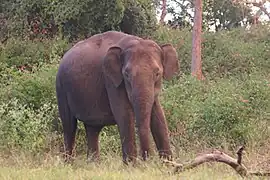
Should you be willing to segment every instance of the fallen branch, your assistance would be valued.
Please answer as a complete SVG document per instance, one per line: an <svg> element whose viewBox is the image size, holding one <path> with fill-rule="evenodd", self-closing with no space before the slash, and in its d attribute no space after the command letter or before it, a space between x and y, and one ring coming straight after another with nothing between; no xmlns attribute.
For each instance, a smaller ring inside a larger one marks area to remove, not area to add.
<svg viewBox="0 0 270 180"><path fill-rule="evenodd" d="M242 164L242 156L244 148L244 146L242 146L238 149L237 154L237 159L235 159L228 155L220 151L216 150L215 149L212 153L200 155L198 156L192 161L190 163L182 164L166 160L163 160L164 162L169 164L175 167L174 173L181 172L186 171L184 170L192 169L204 163L213 162L219 162L224 163L232 167L239 175L243 177L248 176L270 176L270 172L252 172L248 171L246 167Z"/></svg>

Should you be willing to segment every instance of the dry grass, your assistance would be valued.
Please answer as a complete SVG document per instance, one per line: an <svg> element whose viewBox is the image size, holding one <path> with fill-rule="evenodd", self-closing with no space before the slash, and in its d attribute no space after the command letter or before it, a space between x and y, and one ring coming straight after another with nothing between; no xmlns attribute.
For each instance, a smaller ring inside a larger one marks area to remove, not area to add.
<svg viewBox="0 0 270 180"><path fill-rule="evenodd" d="M102 155L100 163L87 164L85 160L85 156L78 156L72 165L65 165L59 156L49 154L36 157L24 154L14 154L16 155L2 156L0 158L0 179L3 180L30 180L34 179L43 180L66 180L70 179L73 180L96 179L115 179L119 180L134 179L160 180L169 179L189 179L194 180L205 179L212 180L220 179L231 180L242 179L234 170L227 166L219 163L207 165L203 165L195 169L184 172L180 174L171 174L173 168L160 163L159 159L152 159L146 162L141 162L135 167L128 167L123 164L119 155L111 156L113 155L106 156ZM255 157L254 153L247 154L244 158L246 164L250 163L249 167L253 166L251 158ZM270 151L267 156L268 159L270 156ZM262 178L251 178L254 179L264 179ZM192 157L187 155L186 157Z"/></svg>

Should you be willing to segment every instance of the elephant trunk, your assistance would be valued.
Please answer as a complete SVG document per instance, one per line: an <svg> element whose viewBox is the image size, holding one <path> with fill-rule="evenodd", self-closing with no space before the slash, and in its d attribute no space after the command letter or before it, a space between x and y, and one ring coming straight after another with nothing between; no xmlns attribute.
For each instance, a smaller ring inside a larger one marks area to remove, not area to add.
<svg viewBox="0 0 270 180"><path fill-rule="evenodd" d="M132 93L134 110L135 114L136 122L138 129L139 136L142 156L145 161L147 157L150 149L150 128L151 114L154 101L154 85L151 87L145 85L150 83L148 82L144 82L140 83L136 82L136 85L133 85L132 89L133 89Z"/></svg>

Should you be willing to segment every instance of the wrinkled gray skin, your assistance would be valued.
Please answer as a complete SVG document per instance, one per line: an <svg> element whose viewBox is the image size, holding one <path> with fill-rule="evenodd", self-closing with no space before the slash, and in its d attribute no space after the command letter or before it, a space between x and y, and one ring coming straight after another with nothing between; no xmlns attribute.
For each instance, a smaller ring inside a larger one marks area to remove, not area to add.
<svg viewBox="0 0 270 180"><path fill-rule="evenodd" d="M122 146L123 160L125 163L135 160L137 155L135 140L135 118L139 136L141 153L143 160L147 158L150 148L150 131L152 133L155 143L161 157L170 158L172 154L169 143L168 130L163 111L159 101L158 95L161 89L162 78L171 79L174 74L178 72L178 65L177 54L174 48L169 44L165 44L160 46L151 40L145 40L135 36L113 31L97 34L76 44L64 55L60 64L56 79L56 86L58 105L61 120L63 125L65 149L67 161L73 153L77 123L77 119L83 122L86 130L88 146L87 156L90 161L99 159L99 152L98 137L101 130L104 126L117 124L120 134Z"/></svg>

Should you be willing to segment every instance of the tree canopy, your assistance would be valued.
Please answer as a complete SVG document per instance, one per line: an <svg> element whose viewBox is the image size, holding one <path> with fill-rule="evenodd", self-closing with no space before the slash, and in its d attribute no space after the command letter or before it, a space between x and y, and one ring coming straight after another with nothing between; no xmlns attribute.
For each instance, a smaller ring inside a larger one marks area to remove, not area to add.
<svg viewBox="0 0 270 180"><path fill-rule="evenodd" d="M244 25L251 22L252 15L251 14L251 9L246 6L243 6L239 3L228 0L203 0L203 25L204 29L209 30L212 28L217 31L224 29L228 30L232 28L238 27L242 24ZM168 6L168 12L172 13L173 18L171 23L176 24L183 28L187 28L185 27L191 28L193 23L194 9L194 5L193 0L170 0L170 4L172 4Z"/></svg>
<svg viewBox="0 0 270 180"><path fill-rule="evenodd" d="M0 13L5 15L4 19L8 22L5 27L9 30L5 34L28 36L32 38L36 36L52 36L60 32L63 36L68 37L72 40L82 36L86 37L96 33L111 30L121 30L125 32L138 35L142 35L154 29L156 22L154 5L151 0L130 0L132 1L124 0L113 0L109 1L103 0L98 1L90 0L85 0L81 1L77 0L23 0L19 1L15 0L6 0L1 4Z"/></svg>
<svg viewBox="0 0 270 180"><path fill-rule="evenodd" d="M0 34L1 42L11 36L19 36L30 39L47 37L53 37L59 34L70 39L71 41L80 38L85 38L97 33L112 30L118 30L135 35L146 36L152 33L158 26L157 14L160 10L164 13L163 18L169 13L173 18L167 23L182 28L192 28L194 19L194 4L193 0L115 0L108 1L104 0L97 1L91 0L19 0L4 0L0 5L0 26L1 24ZM203 31L213 30L218 31L223 29L228 30L240 26L255 23L253 15L249 6L244 5L242 1L232 0L203 0ZM254 4L261 9L260 14L267 11L261 4Z"/></svg>

